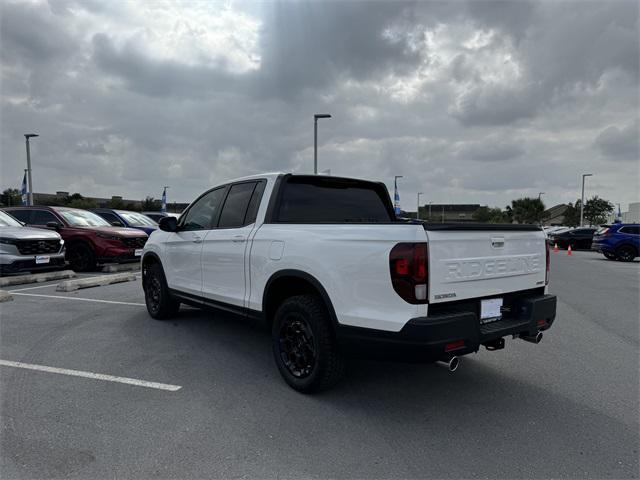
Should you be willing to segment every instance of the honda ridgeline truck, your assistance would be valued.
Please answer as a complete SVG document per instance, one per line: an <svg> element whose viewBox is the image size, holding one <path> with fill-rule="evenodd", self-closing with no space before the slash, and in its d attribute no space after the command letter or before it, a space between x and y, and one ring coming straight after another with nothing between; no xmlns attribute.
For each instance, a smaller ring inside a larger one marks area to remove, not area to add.
<svg viewBox="0 0 640 480"><path fill-rule="evenodd" d="M156 320L175 317L181 303L218 309L264 320L271 330L274 360L285 381L296 390L310 392L329 388L341 377L345 356L357 353L415 361L442 362L454 371L461 356L478 351L482 344L489 350L501 350L508 335L537 344L555 319L557 297L547 294L549 275L549 252L542 229L533 225L414 224L397 221L385 184L355 179L313 175L267 174L240 179L212 188L195 200L179 218L165 217L144 247L142 261L143 285L148 313Z"/></svg>

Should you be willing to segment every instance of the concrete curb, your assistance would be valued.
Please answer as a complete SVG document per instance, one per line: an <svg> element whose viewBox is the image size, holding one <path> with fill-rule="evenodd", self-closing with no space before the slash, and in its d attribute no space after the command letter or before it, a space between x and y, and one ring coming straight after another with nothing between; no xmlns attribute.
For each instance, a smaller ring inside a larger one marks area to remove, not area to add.
<svg viewBox="0 0 640 480"><path fill-rule="evenodd" d="M140 263L130 263L126 264L120 264L106 265L102 270L103 272L108 273L122 272L135 271L140 271Z"/></svg>
<svg viewBox="0 0 640 480"><path fill-rule="evenodd" d="M64 270L62 271L50 272L37 274L23 275L0 278L0 287L26 284L33 283L40 283L50 281L76 277L76 272L69 270Z"/></svg>
<svg viewBox="0 0 640 480"><path fill-rule="evenodd" d="M122 273L120 274L108 275L95 277L72 280L62 282L57 285L56 291L67 292L74 291L81 289L107 285L131 281L135 281L137 277L132 273Z"/></svg>
<svg viewBox="0 0 640 480"><path fill-rule="evenodd" d="M13 300L13 296L9 292L2 290L0 290L0 303L4 302L11 301Z"/></svg>

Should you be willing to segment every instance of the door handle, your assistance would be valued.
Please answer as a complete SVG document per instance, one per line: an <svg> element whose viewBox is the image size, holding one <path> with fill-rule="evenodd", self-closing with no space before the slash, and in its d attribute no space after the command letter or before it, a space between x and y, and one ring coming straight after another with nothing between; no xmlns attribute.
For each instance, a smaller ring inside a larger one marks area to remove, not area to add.
<svg viewBox="0 0 640 480"><path fill-rule="evenodd" d="M233 236L233 242L236 243L243 243L245 240L245 236L243 235L237 235Z"/></svg>
<svg viewBox="0 0 640 480"><path fill-rule="evenodd" d="M194 244L195 243L202 243L202 237L196 236L194 235L192 240Z"/></svg>

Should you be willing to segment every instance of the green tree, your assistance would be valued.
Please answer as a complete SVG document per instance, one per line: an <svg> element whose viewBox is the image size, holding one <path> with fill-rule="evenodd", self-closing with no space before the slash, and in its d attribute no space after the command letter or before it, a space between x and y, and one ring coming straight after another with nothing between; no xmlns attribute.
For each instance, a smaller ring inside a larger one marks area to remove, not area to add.
<svg viewBox="0 0 640 480"><path fill-rule="evenodd" d="M473 215L473 219L478 222L485 223L509 223L509 219L505 212L504 212L499 208L480 207L479 209L475 211Z"/></svg>
<svg viewBox="0 0 640 480"><path fill-rule="evenodd" d="M112 198L108 203L108 208L117 209L125 209L125 205L122 199L113 197Z"/></svg>
<svg viewBox="0 0 640 480"><path fill-rule="evenodd" d="M142 207L141 211L154 211L158 209L159 209L158 201L153 198L155 197L147 196L142 202Z"/></svg>
<svg viewBox="0 0 640 480"><path fill-rule="evenodd" d="M544 203L539 199L526 197L519 199L513 200L511 205L513 214L513 219L517 222L523 224L531 224L540 223L543 219L545 208Z"/></svg>
<svg viewBox="0 0 640 480"><path fill-rule="evenodd" d="M97 203L95 200L83 197L80 193L75 193L65 198L65 206L75 208L86 209L97 208Z"/></svg>
<svg viewBox="0 0 640 480"><path fill-rule="evenodd" d="M579 225L580 217L580 200L578 199L575 204L569 203L563 215L564 217L563 225L571 227L575 227Z"/></svg>
<svg viewBox="0 0 640 480"><path fill-rule="evenodd" d="M600 198L596 195L585 202L584 209L584 218L588 221L590 225L598 225L606 222L608 217L614 210L614 205L610 202L604 199Z"/></svg>
<svg viewBox="0 0 640 480"><path fill-rule="evenodd" d="M21 195L19 190L14 188L7 188L2 193L2 204L5 206L16 206L22 204L22 200Z"/></svg>

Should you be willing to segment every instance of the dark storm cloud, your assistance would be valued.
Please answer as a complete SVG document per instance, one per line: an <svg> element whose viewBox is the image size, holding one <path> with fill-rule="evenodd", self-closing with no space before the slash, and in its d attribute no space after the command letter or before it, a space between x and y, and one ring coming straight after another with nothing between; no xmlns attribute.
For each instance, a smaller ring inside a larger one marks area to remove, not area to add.
<svg viewBox="0 0 640 480"><path fill-rule="evenodd" d="M50 63L69 56L76 48L73 41L73 37L69 35L61 24L46 11L36 5L24 4L18 4L3 2L0 6L0 28L2 39L1 57L3 62L10 64L19 63Z"/></svg>
<svg viewBox="0 0 640 480"><path fill-rule="evenodd" d="M549 202L574 201L579 190L579 172L587 169L597 174L589 185L619 203L637 198L637 179L617 166L637 161L638 73L638 6L636 2L301 2L228 4L155 1L148 3L59 0L31 3L4 1L1 12L2 65L0 150L3 188L19 184L24 166L24 132L32 130L42 134L32 145L36 191L71 190L90 195L159 196L160 185L171 184L170 198L186 202L213 183L261 171L290 170L309 172L312 165L312 113L325 110L335 117L320 126L320 167L338 175L362 176L391 183L392 175L405 175L400 183L402 202L412 206L416 191L425 192L425 202L477 202L503 206L512 198L544 191Z"/></svg>

